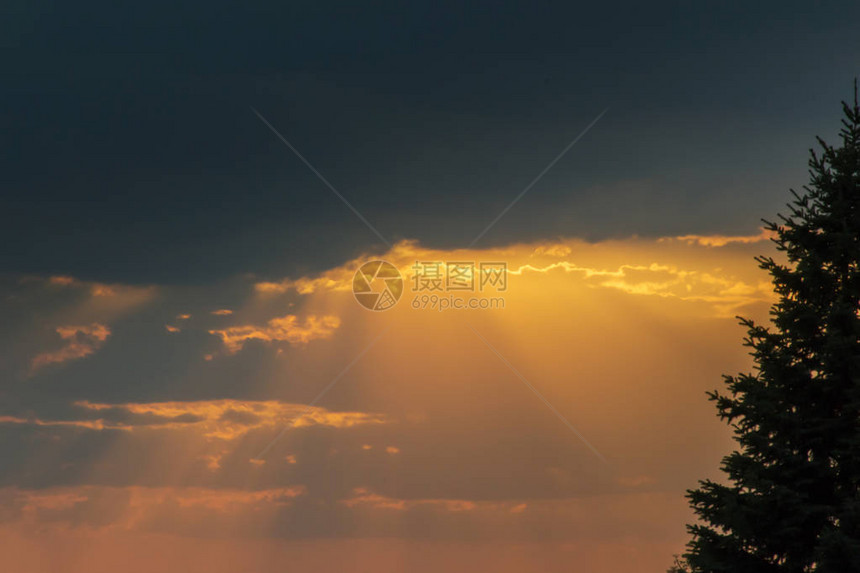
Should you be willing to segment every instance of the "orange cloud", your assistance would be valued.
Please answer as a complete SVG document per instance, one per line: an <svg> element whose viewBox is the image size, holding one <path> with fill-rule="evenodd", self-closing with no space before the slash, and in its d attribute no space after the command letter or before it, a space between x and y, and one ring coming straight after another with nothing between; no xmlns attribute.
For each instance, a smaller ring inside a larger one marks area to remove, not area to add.
<svg viewBox="0 0 860 573"><path fill-rule="evenodd" d="M686 301L700 301L712 304L719 316L735 316L741 307L758 302L772 302L774 298L771 284L766 281L747 282L721 269L706 271L656 263L648 265L623 265L614 270L582 267L563 261L540 267L525 265L508 272L514 275L521 275L529 272L546 273L555 270L562 270L569 273L578 273L593 286L615 289L633 295L645 295L675 298Z"/></svg>
<svg viewBox="0 0 860 573"><path fill-rule="evenodd" d="M773 302L772 286L750 262L753 254L724 252L711 247L733 244L750 246L769 239L770 233L763 231L759 235L749 236L692 235L657 239L634 238L590 243L575 239L533 244L520 244L484 250L464 249L449 251L425 248L414 241L401 241L384 254L360 257L318 275L274 282L258 282L254 287L260 296L270 296L292 291L302 295L349 293L355 271L366 260L381 258L395 265L411 286L412 268L416 261L437 261L442 263L441 272L445 273L445 263L452 261L501 261L507 263L507 274L518 279L517 288L531 288L541 276L557 272L570 275L568 280L582 282L591 288L606 288L637 296L645 295L707 304L720 317L734 316L746 305Z"/></svg>
<svg viewBox="0 0 860 573"><path fill-rule="evenodd" d="M45 420L37 418L25 418L17 416L0 416L0 424L32 425L41 426L63 426L80 427L95 430L101 430L105 428L105 424L103 420Z"/></svg>
<svg viewBox="0 0 860 573"><path fill-rule="evenodd" d="M375 493L366 488L355 488L352 492L352 496L339 502L348 507L369 507L377 509L386 509L402 511L423 507L435 507L448 512L455 512L472 511L478 509L497 511L510 511L510 508L518 506L516 502L481 502L459 499L397 499Z"/></svg>
<svg viewBox="0 0 860 573"><path fill-rule="evenodd" d="M149 296L153 289L150 287L139 287L117 284L111 284L87 281L83 281L71 276L63 275L55 275L47 278L47 283L54 286L89 290L90 294L95 297L114 297L137 298Z"/></svg>
<svg viewBox="0 0 860 573"><path fill-rule="evenodd" d="M360 412L344 412L330 411L324 408L276 401L247 401L223 399L203 401L107 404L76 401L75 405L91 412L105 412L105 417L86 421L88 427L132 429L137 426L153 428L169 428L192 427L198 429L205 437L226 440L235 439L254 429L277 427L297 428L317 425L338 428L346 428L366 424L380 424L386 421L384 416ZM141 420L112 421L108 414L117 412L149 417ZM67 424L82 424L79 422L61 422ZM54 423L41 421L42 425Z"/></svg>
<svg viewBox="0 0 860 573"><path fill-rule="evenodd" d="M272 504L285 505L306 494L307 490L303 485L259 490L218 489L199 487L144 487L140 486L114 487L95 486L59 487L43 491L31 491L8 488L0 489L0 493L5 492L19 498L23 521L36 522L50 514L56 514L101 499L112 499L121 504L116 513L116 522L111 525L129 529L144 524L147 515L166 506L188 511L203 509L227 515L243 507L252 507L262 504Z"/></svg>
<svg viewBox="0 0 860 573"><path fill-rule="evenodd" d="M48 280L50 284L61 286L70 286L75 285L80 283L74 277L68 276L51 276Z"/></svg>
<svg viewBox="0 0 860 573"><path fill-rule="evenodd" d="M329 338L340 325L340 319L335 316L308 316L302 325L294 314L270 319L265 326L244 325L218 330L209 330L210 334L219 336L230 354L238 352L248 340L259 340L267 342L288 342L292 344L303 344L315 339L322 339Z"/></svg>
<svg viewBox="0 0 860 573"><path fill-rule="evenodd" d="M360 412L347 412L331 411L324 408L274 401L247 401L224 399L205 401L108 404L83 401L75 402L74 406L83 409L86 414L78 419L44 419L36 417L0 416L0 424L79 427L94 430L107 429L133 431L137 428L156 429L193 429L206 438L230 441L242 436L253 430L279 428L298 428L314 426L325 426L335 428L348 428L360 425L383 424L388 420L383 415ZM220 467L221 454L204 456L210 470Z"/></svg>
<svg viewBox="0 0 860 573"><path fill-rule="evenodd" d="M94 323L83 326L61 326L54 329L65 343L63 347L55 351L42 353L33 358L31 362L31 369L34 371L47 365L80 359L96 352L110 335L111 331L107 326L99 323Z"/></svg>
<svg viewBox="0 0 860 573"><path fill-rule="evenodd" d="M317 277L303 277L295 280L287 279L277 282L261 282L254 285L257 291L263 293L283 293L293 290L301 294L309 294L321 289L326 290L348 290L350 286L351 275L344 271L343 266L342 267L329 271Z"/></svg>
<svg viewBox="0 0 860 573"><path fill-rule="evenodd" d="M756 235L742 236L718 235L697 235L693 234L674 237L665 237L658 240L662 242L669 241L681 241L690 244L696 244L708 247L722 247L731 244L748 244L768 241L774 237L773 233L763 228L760 233Z"/></svg>

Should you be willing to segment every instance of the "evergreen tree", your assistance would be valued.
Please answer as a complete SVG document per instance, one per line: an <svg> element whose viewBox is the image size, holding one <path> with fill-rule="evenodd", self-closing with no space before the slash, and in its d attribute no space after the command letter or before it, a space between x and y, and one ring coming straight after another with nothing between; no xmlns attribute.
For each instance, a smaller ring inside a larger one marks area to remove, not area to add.
<svg viewBox="0 0 860 573"><path fill-rule="evenodd" d="M686 495L699 520L688 528L691 536L686 555L669 571L704 573L860 573L860 299L860 115L856 80L853 106L844 102L840 147L834 149L819 138L820 152L811 151L809 185L788 206L791 214L775 223L765 221L785 262L762 256L756 259L771 276L778 299L771 309L771 325L763 326L742 318L748 332L745 343L751 350L755 365L752 373L724 377L729 392L709 392L721 418L731 425L738 448L721 461L726 482L703 481Z"/></svg>

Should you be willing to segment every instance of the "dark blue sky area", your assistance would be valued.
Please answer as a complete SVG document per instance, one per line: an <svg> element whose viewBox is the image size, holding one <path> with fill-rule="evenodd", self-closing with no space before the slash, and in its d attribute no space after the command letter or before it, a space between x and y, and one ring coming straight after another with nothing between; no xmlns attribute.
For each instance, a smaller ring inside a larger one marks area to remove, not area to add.
<svg viewBox="0 0 860 573"><path fill-rule="evenodd" d="M67 273L88 279L140 282L193 283L245 273L278 276L319 269L380 246L378 239L251 112L256 107L387 239L416 238L432 246L466 246L605 107L610 111L478 244L489 245L559 236L604 237L690 233L748 233L786 201L788 186L800 187L806 180L806 154L816 134L832 139L839 125L839 100L851 97L851 82L860 70L860 4L763 2L755 5L681 2L643 6L621 3L406 3L298 2L251 6L239 2L118 4L113 2L55 3L20 2L0 7L0 201L0 273Z"/></svg>

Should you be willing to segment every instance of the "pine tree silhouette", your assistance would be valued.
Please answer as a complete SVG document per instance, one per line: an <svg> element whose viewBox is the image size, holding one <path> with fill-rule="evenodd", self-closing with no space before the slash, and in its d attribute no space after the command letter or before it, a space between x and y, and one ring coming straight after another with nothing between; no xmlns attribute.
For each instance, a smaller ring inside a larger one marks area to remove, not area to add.
<svg viewBox="0 0 860 573"><path fill-rule="evenodd" d="M787 263L777 262L769 256L755 259L770 273L778 300L771 309L771 325L763 326L742 318L748 332L745 343L751 350L755 365L752 373L724 377L728 391L708 393L722 418L732 426L738 447L721 461L726 482L703 481L686 495L700 521L687 527L692 537L683 559L677 559L670 571L704 573L860 573L860 111L855 80L853 106L844 102L840 147L833 148L819 138L820 152L811 151L809 185L788 204L790 215L776 223L765 221Z"/></svg>

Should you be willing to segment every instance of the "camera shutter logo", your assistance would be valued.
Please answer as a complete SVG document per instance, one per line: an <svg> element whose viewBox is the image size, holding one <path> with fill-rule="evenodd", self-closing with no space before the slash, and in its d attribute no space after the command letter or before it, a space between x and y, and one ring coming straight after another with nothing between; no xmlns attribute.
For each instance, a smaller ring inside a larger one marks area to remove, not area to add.
<svg viewBox="0 0 860 573"><path fill-rule="evenodd" d="M353 279L353 292L356 299L363 307L375 311L383 311L393 307L403 294L403 279L397 268L390 263L380 260L375 260L363 264L356 272Z"/></svg>

